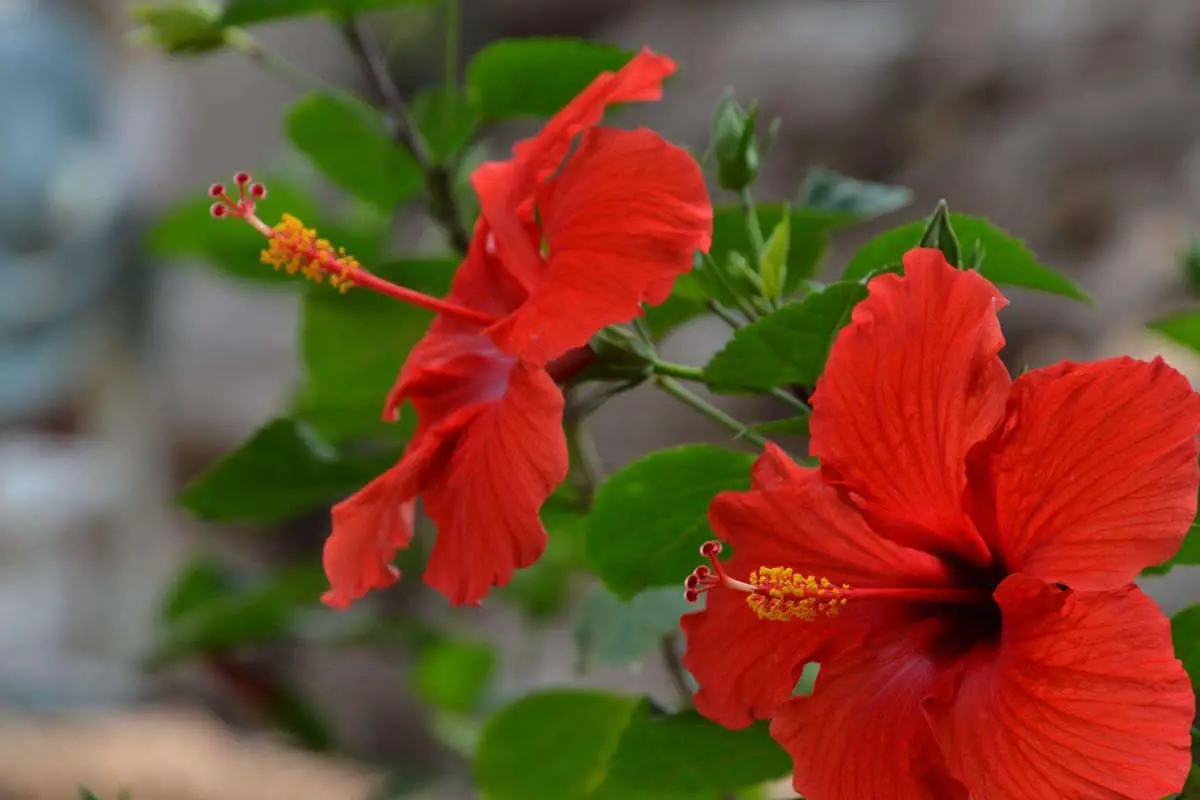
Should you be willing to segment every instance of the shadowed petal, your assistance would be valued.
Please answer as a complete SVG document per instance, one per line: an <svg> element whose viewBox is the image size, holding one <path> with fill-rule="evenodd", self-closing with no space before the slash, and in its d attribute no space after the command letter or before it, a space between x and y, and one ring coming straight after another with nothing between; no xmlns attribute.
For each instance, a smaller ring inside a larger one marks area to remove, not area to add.
<svg viewBox="0 0 1200 800"><path fill-rule="evenodd" d="M1173 654L1169 622L1155 604L1133 585L1107 592L1065 592L1027 576L1012 576L995 593L1004 618L1000 646L992 652L978 652L955 674L942 681L925 707L952 774L966 784L975 800L1158 800L1181 789L1191 764L1189 729L1194 715L1194 699L1187 675Z"/></svg>
<svg viewBox="0 0 1200 800"><path fill-rule="evenodd" d="M563 394L544 370L519 361L512 369L505 395L495 402L484 406L463 430L444 470L423 489L424 507L439 529L424 580L456 604L478 603L493 586L505 586L514 570L531 565L541 554L547 539L538 515L542 504L566 476L568 461L562 425Z"/></svg>
<svg viewBox="0 0 1200 800"><path fill-rule="evenodd" d="M441 434L421 437L413 440L396 466L376 478L355 494L335 505L331 511L332 529L323 549L323 566L332 588L322 596L322 601L333 608L344 609L371 590L391 586L400 575L392 563L397 549L406 548L411 540L416 497L425 474L446 446L445 431L456 429L465 419L461 416L451 419Z"/></svg>
<svg viewBox="0 0 1200 800"><path fill-rule="evenodd" d="M929 654L936 640L944 633L941 622L933 619L900 632L882 633L864 646L821 668L811 697L796 697L780 710L771 725L771 735L784 746L794 760L794 788L809 800L859 800L865 798L887 798L891 800L967 800L967 790L948 774L934 738L919 706L943 668Z"/></svg>

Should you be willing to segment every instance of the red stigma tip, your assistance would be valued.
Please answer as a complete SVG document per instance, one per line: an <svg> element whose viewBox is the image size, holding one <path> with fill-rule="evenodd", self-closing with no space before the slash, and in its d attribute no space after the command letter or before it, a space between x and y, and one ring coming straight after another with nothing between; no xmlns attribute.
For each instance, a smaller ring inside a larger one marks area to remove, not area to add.
<svg viewBox="0 0 1200 800"><path fill-rule="evenodd" d="M250 193L253 198L261 200L267 196L267 190L264 184L260 183L255 183L250 188Z"/></svg>
<svg viewBox="0 0 1200 800"><path fill-rule="evenodd" d="M720 542L715 540L711 540L704 543L700 549L700 555L706 558L709 558L719 554L722 550L722 546Z"/></svg>
<svg viewBox="0 0 1200 800"><path fill-rule="evenodd" d="M229 209L222 202L216 202L210 208L210 213L212 217L219 219L226 217L229 211Z"/></svg>
<svg viewBox="0 0 1200 800"><path fill-rule="evenodd" d="M208 191L209 196L215 198L221 197L225 191L225 186L221 183L213 183L210 187Z"/></svg>
<svg viewBox="0 0 1200 800"><path fill-rule="evenodd" d="M688 576L688 577L685 581L685 586L688 590L692 590L697 588L699 584L700 580L698 576L694 574Z"/></svg>
<svg viewBox="0 0 1200 800"><path fill-rule="evenodd" d="M251 181L251 175L246 172L237 172L234 177L234 181L240 186L247 184Z"/></svg>
<svg viewBox="0 0 1200 800"><path fill-rule="evenodd" d="M690 604L696 603L699 598L699 593L697 590L688 588L684 593L685 601Z"/></svg>
<svg viewBox="0 0 1200 800"><path fill-rule="evenodd" d="M699 579L703 579L708 577L710 575L710 571L708 567L703 565L700 565L695 569L693 574Z"/></svg>

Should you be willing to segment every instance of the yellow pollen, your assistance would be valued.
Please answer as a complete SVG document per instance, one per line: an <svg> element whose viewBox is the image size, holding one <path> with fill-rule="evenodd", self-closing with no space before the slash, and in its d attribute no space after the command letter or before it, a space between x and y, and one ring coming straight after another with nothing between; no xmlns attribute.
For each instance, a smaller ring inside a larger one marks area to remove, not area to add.
<svg viewBox="0 0 1200 800"><path fill-rule="evenodd" d="M317 283L322 283L330 267L337 269L338 273L329 275L330 284L345 294L354 284L353 275L362 267L357 260L347 254L344 248L335 249L328 240L318 238L315 229L305 228L300 220L289 214L284 214L279 223L275 226L267 248L262 251L260 261L292 275L298 274Z"/></svg>
<svg viewBox="0 0 1200 800"><path fill-rule="evenodd" d="M824 577L804 576L787 567L761 567L750 573L749 582L756 590L747 596L747 603L759 618L775 621L786 621L794 619L813 621L820 615L835 617L848 600L843 594L852 587L846 584L837 586Z"/></svg>

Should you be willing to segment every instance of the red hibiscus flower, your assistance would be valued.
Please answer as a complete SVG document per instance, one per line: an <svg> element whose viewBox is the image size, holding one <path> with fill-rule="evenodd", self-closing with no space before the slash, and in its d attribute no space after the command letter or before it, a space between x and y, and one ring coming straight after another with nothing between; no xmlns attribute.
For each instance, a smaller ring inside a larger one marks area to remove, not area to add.
<svg viewBox="0 0 1200 800"><path fill-rule="evenodd" d="M708 596L705 610L685 616L686 665L700 684L695 706L706 716L731 728L770 718L772 734L794 757L794 787L810 800L1011 800L1158 799L1181 788L1189 768L1194 699L1186 674L1173 655L1168 620L1132 582L1141 569L1173 555L1197 511L1199 399L1182 376L1163 363L1123 359L1053 366L1010 379L997 356L1003 343L996 312L1006 301L979 273L952 269L937 250L917 249L904 258L905 276L878 276L834 345L813 399L812 448L821 468L801 468L773 446L755 464L751 491L723 493L710 506L710 523L734 554L720 562L718 541L703 547L711 562L688 578L688 597ZM810 661L821 665L811 696L792 696L803 668Z"/></svg>
<svg viewBox="0 0 1200 800"><path fill-rule="evenodd" d="M415 347L386 403L386 415L393 418L404 400L412 401L420 422L400 463L333 509L333 529L324 549L324 565L332 587L323 600L336 608L397 579L391 559L411 540L414 503L419 496L439 529L424 579L456 604L475 603L539 557L547 541L538 510L567 473L567 449L561 425L564 398L558 385L575 374L583 362L580 349L603 327L635 318L643 305L665 301L676 276L690 270L695 250L709 248L713 214L699 167L687 153L646 129L628 131L596 127L609 103L658 99L662 80L675 69L670 59L644 51L618 72L601 75L531 139L516 144L511 161L482 164L471 177L483 207L468 253L426 337Z"/></svg>

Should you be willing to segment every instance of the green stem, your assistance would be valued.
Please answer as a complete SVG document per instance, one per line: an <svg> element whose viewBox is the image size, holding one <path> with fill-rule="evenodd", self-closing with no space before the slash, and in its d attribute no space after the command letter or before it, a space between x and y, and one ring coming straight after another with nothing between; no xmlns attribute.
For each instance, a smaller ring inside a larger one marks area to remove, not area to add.
<svg viewBox="0 0 1200 800"><path fill-rule="evenodd" d="M326 92L338 90L311 73L263 47L257 40L248 33L237 31L237 35L230 35L228 40L231 47L262 68L302 91L321 91Z"/></svg>
<svg viewBox="0 0 1200 800"><path fill-rule="evenodd" d="M657 375L654 380L655 384L668 394L699 413L717 422L735 434L736 438L744 439L761 448L767 444L767 440L740 421L723 411L717 408L686 388L672 377Z"/></svg>
<svg viewBox="0 0 1200 800"><path fill-rule="evenodd" d="M393 139L411 155L421 169L429 196L428 212L444 230L453 248L464 255L469 247L470 237L462 221L454 191L452 173L446 166L436 163L383 59L367 42L353 19L347 19L342 26L343 34L351 50L355 55L365 76L372 82L384 104L391 122Z"/></svg>
<svg viewBox="0 0 1200 800"><path fill-rule="evenodd" d="M453 92L458 86L458 69L460 57L461 27L461 12L459 0L443 0L444 24L444 83L447 93Z"/></svg>
<svg viewBox="0 0 1200 800"><path fill-rule="evenodd" d="M788 405L794 409L808 415L812 414L812 407L787 390L782 388L776 388L769 391L772 396Z"/></svg>
<svg viewBox="0 0 1200 800"><path fill-rule="evenodd" d="M707 305L709 310L716 316L726 323L730 328L736 331L742 327L744 327L744 323L736 317L730 309L725 308L722 304L715 300L710 300Z"/></svg>
<svg viewBox="0 0 1200 800"><path fill-rule="evenodd" d="M632 323L635 331L644 344L651 348L654 348L654 337L648 325L643 317L639 316L634 318Z"/></svg>
<svg viewBox="0 0 1200 800"><path fill-rule="evenodd" d="M681 708L689 708L692 704L692 691L685 677L685 670L680 659L678 647L677 634L670 634L660 639L660 652L672 683L679 697Z"/></svg>
<svg viewBox="0 0 1200 800"><path fill-rule="evenodd" d="M747 319L752 320L756 319L758 315L753 306L745 300L733 285L729 282L722 269L709 253L702 253L701 256L707 270L721 286L733 299Z"/></svg>
<svg viewBox="0 0 1200 800"><path fill-rule="evenodd" d="M703 368L669 362L656 361L651 364L651 369L655 374L689 381L704 382Z"/></svg>
<svg viewBox="0 0 1200 800"><path fill-rule="evenodd" d="M757 272L760 268L761 256L765 248L765 242L754 202L748 187L744 187L739 192L739 199L751 245L752 264Z"/></svg>
<svg viewBox="0 0 1200 800"><path fill-rule="evenodd" d="M595 492L603 478L603 471L595 444L586 426L586 414L580 409L574 408L564 418L564 431L567 440L569 459L573 481L581 494L583 510L590 510Z"/></svg>

